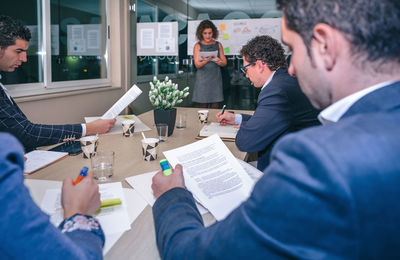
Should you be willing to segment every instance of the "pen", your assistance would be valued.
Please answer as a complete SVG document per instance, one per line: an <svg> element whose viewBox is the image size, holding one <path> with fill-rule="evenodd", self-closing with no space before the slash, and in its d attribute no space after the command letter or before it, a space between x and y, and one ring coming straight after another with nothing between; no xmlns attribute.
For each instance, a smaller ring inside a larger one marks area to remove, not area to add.
<svg viewBox="0 0 400 260"><path fill-rule="evenodd" d="M221 115L223 115L226 107L226 105L223 105Z"/></svg>
<svg viewBox="0 0 400 260"><path fill-rule="evenodd" d="M87 175L88 169L86 166L84 166L81 171L77 178L76 179L73 183L74 187L77 184Z"/></svg>
<svg viewBox="0 0 400 260"><path fill-rule="evenodd" d="M168 160L164 159L160 160L160 165L162 169L162 172L164 176L168 176L172 174L172 171L169 165Z"/></svg>
<svg viewBox="0 0 400 260"><path fill-rule="evenodd" d="M115 199L111 199L103 200L102 199L101 204L100 208L111 206L118 205L122 204L121 200L118 198L113 198Z"/></svg>

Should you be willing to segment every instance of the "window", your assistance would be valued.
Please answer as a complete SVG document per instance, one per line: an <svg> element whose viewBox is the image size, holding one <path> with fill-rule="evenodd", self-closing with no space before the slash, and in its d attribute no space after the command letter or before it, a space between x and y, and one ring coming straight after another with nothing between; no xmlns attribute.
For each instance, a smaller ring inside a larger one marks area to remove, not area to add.
<svg viewBox="0 0 400 260"><path fill-rule="evenodd" d="M41 1L25 1L22 13L19 1L7 1L2 4L2 13L16 19L31 30L32 36L28 52L28 61L15 71L10 73L1 72L2 77L1 81L11 91L15 90L14 96L21 96L39 93L46 93L46 89L57 89L64 91L66 87L70 89L96 87L110 85L108 65L108 41L108 28L107 0L87 0L83 1L73 0L49 0Z"/></svg>

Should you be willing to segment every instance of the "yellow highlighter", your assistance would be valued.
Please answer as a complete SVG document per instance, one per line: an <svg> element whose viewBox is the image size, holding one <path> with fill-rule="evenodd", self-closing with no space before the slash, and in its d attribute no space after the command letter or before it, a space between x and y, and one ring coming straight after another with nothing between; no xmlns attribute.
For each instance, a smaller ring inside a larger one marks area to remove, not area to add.
<svg viewBox="0 0 400 260"><path fill-rule="evenodd" d="M119 198L115 198L115 199L102 200L101 203L100 209L101 208L111 206L118 205L122 204L121 200Z"/></svg>

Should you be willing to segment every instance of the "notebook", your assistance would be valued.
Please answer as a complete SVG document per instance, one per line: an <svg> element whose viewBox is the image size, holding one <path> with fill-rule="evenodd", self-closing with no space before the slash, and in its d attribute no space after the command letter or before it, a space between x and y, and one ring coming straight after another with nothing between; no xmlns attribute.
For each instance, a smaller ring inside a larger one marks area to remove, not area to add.
<svg viewBox="0 0 400 260"><path fill-rule="evenodd" d="M234 127L236 126L234 125L227 125L223 126L216 122L213 122L208 125L203 126L203 127L200 131L199 135L196 139L201 139L205 137L212 136L210 135L216 134L224 141L235 141L236 136L239 129Z"/></svg>
<svg viewBox="0 0 400 260"><path fill-rule="evenodd" d="M52 151L38 150L34 150L24 155L26 159L25 163L24 172L26 174L31 174L36 171L49 165L67 156L69 154L66 152L58 152Z"/></svg>

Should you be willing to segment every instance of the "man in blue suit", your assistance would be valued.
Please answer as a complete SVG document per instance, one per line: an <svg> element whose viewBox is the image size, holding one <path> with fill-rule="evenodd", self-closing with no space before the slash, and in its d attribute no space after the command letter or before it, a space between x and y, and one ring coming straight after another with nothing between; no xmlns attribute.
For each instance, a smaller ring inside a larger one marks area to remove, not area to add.
<svg viewBox="0 0 400 260"><path fill-rule="evenodd" d="M276 0L283 12L282 25L282 40L293 52L289 69L289 74L296 75L303 91L315 107L324 109L319 116L324 125L310 128L288 135L280 139L272 151L270 165L264 171L264 175L255 185L250 197L223 220L205 228L190 192L185 189L182 167L177 165L172 175L164 176L160 172L155 175L152 187L157 200L153 207L158 249L163 259L244 259L249 257L259 259L400 259L400 159L400 40L400 4L398 0L329 0Z"/></svg>
<svg viewBox="0 0 400 260"><path fill-rule="evenodd" d="M98 185L93 181L93 172L89 171L87 176L81 182L74 186L71 178L64 179L62 190L61 200L65 220L56 228L49 220L49 216L39 209L31 197L28 189L24 185L24 163L23 148L16 138L7 133L0 132L0 201L2 209L0 213L0 259L102 259L102 249L105 239L100 223L92 216L101 205Z"/></svg>
<svg viewBox="0 0 400 260"><path fill-rule="evenodd" d="M236 137L236 145L241 151L248 152L258 152L258 158L257 168L262 171L268 166L270 159L270 154L274 144L279 138L286 134L300 130L310 126L319 125L318 117L318 111L311 104L301 90L296 79L288 74L284 52L283 48L279 42L270 36L265 35L256 37L243 46L240 52L243 59L243 64L242 71L251 81L256 88L262 88L258 98L257 107L253 115L237 114L227 112L223 114L220 112L216 115L217 119L222 125L229 124L240 124L240 128Z"/></svg>
<svg viewBox="0 0 400 260"><path fill-rule="evenodd" d="M8 132L16 136L23 145L26 151L30 151L39 146L49 145L62 142L69 139L76 139L86 135L100 134L108 132L115 123L115 119L105 120L101 119L85 124L48 125L42 124L35 124L29 121L12 98L5 87L0 83L0 131ZM6 16L0 16L0 71L12 72L19 67L22 63L27 61L27 56L26 54L31 36L29 29L23 26L10 17Z"/></svg>

